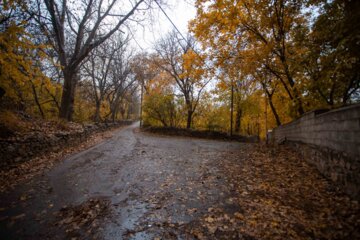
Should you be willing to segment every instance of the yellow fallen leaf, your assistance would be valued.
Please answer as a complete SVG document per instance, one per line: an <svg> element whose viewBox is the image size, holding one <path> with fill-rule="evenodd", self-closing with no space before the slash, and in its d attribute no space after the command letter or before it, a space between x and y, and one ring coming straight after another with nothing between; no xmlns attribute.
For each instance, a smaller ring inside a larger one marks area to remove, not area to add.
<svg viewBox="0 0 360 240"><path fill-rule="evenodd" d="M214 222L214 218L213 218L209 216L210 217L205 218L205 221L210 223Z"/></svg>
<svg viewBox="0 0 360 240"><path fill-rule="evenodd" d="M235 214L234 212L234 216L239 219L242 220L244 219L244 217L241 213L237 212Z"/></svg>

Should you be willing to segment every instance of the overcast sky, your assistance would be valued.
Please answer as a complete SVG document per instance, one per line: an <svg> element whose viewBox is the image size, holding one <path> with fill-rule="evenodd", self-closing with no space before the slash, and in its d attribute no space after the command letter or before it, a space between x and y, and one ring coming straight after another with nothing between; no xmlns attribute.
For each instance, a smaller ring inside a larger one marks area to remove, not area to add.
<svg viewBox="0 0 360 240"><path fill-rule="evenodd" d="M160 38L173 29L172 25L162 12L158 9L152 13L152 20L151 24L145 24L144 28L142 27L137 27L136 33L134 33L136 41L134 43L136 47L141 48L136 45L140 45L142 49L148 50L152 49L154 43ZM177 27L184 35L187 31L188 21L194 18L196 11L192 0L166 0L167 5L163 7L165 11Z"/></svg>

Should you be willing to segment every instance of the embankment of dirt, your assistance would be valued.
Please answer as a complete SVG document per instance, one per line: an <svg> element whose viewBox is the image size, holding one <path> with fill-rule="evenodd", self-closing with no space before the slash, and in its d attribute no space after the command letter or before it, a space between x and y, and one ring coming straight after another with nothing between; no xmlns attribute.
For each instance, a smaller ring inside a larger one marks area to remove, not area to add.
<svg viewBox="0 0 360 240"><path fill-rule="evenodd" d="M39 156L43 156L54 152L58 152L64 149L64 148L77 146L87 140L93 134L105 131L125 125L129 125L133 121L117 121L119 122L88 124L84 124L68 123L63 129L56 126L50 122L46 122L30 131L23 133L16 133L11 136L4 138L0 138L0 169L4 170L13 168L19 164L27 161Z"/></svg>
<svg viewBox="0 0 360 240"><path fill-rule="evenodd" d="M249 136L235 135L231 136L227 133L215 131L202 130L188 129L181 128L167 127L156 127L150 126L152 127L146 127L142 128L142 131L148 132L173 136L181 136L190 137L201 138L210 139L225 140L230 141L249 142L256 143L254 142L259 142L259 137L257 136Z"/></svg>

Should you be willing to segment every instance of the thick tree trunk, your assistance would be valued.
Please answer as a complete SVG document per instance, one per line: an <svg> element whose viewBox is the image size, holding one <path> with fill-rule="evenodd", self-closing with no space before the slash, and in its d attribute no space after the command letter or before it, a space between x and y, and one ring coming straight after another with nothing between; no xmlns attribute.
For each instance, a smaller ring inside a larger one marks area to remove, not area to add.
<svg viewBox="0 0 360 240"><path fill-rule="evenodd" d="M187 117L187 123L186 128L189 129L191 128L192 118L192 114L194 113L190 110L188 110Z"/></svg>
<svg viewBox="0 0 360 240"><path fill-rule="evenodd" d="M186 102L187 111L188 111L186 123L186 127L187 129L191 128L192 116L194 112L193 113L191 102L189 100L185 100Z"/></svg>
<svg viewBox="0 0 360 240"><path fill-rule="evenodd" d="M114 108L113 109L111 113L111 118L112 122L115 122L117 110L118 109Z"/></svg>
<svg viewBox="0 0 360 240"><path fill-rule="evenodd" d="M100 122L100 108L101 104L99 100L97 103L96 101L96 107L94 119L95 122Z"/></svg>
<svg viewBox="0 0 360 240"><path fill-rule="evenodd" d="M294 103L296 104L297 110L297 111L300 116L304 114L304 110L302 104L301 96L297 89L295 85L295 82L293 78L290 73L289 68L286 62L285 57L284 55L282 58L281 56L281 60L283 63L286 77L290 86L292 90L294 99Z"/></svg>
<svg viewBox="0 0 360 240"><path fill-rule="evenodd" d="M269 97L269 104L273 114L276 120L277 127L278 126L282 125L281 124L280 118L278 114L272 101L272 98Z"/></svg>
<svg viewBox="0 0 360 240"><path fill-rule="evenodd" d="M191 128L192 118L193 112L192 105L190 99L188 95L185 95L185 99L187 110L187 123L186 128L189 129Z"/></svg>
<svg viewBox="0 0 360 240"><path fill-rule="evenodd" d="M60 112L59 117L68 121L72 121L74 107L75 93L77 81L77 74L72 72L73 73L66 73L64 70L64 84L62 94Z"/></svg>
<svg viewBox="0 0 360 240"><path fill-rule="evenodd" d="M296 102L295 102L297 105L297 112L298 112L300 116L304 114L305 112L302 105L303 105L302 102L302 101L299 94L298 95L297 90L294 95L295 95Z"/></svg>
<svg viewBox="0 0 360 240"><path fill-rule="evenodd" d="M265 84L263 83L262 85L263 89L265 92L271 109L276 121L277 126L280 126L281 124L280 118L273 103L272 98L273 95L275 90L274 90L270 93L268 89L267 89Z"/></svg>

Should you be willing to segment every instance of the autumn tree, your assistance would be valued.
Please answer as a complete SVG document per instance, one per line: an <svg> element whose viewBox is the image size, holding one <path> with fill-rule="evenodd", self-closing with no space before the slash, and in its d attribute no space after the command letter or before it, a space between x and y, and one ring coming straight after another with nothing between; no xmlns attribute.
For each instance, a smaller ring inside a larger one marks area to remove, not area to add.
<svg viewBox="0 0 360 240"><path fill-rule="evenodd" d="M194 51L195 45L194 39L190 35L185 39L181 40L175 31L169 33L166 37L159 41L156 46L156 51L159 57L157 64L160 68L171 76L179 90L183 95L187 112L186 128L190 128L193 119L193 115L199 102L202 91L208 82L204 78L204 71L202 67L204 64L201 57Z"/></svg>
<svg viewBox="0 0 360 240"><path fill-rule="evenodd" d="M150 83L150 81L154 79L161 71L158 66L157 63L156 58L156 54L150 54L146 52L142 52L142 53L137 54L132 58L131 63L131 68L135 78L140 86L142 86L146 94L149 90L148 87Z"/></svg>
<svg viewBox="0 0 360 240"><path fill-rule="evenodd" d="M360 37L360 17L359 13L360 9L360 5L359 1L337 1L325 2L320 10L320 14L317 18L309 34L305 38L299 39L308 43L308 51L303 57L303 63L305 75L309 77L309 89L312 93L311 100L319 107L329 107L333 108L340 105L344 105L352 102L353 98L359 98L360 78L360 49L359 45Z"/></svg>
<svg viewBox="0 0 360 240"><path fill-rule="evenodd" d="M143 110L144 94L148 96L149 92L148 85L150 81L156 77L159 73L160 72L157 66L155 65L153 60L154 54L148 54L147 52L143 52L136 55L132 58L131 64L131 68L138 85L140 88L140 124L142 127L143 119Z"/></svg>
<svg viewBox="0 0 360 240"><path fill-rule="evenodd" d="M222 98L223 102L227 102L229 106L231 118L230 124L232 124L234 118L234 132L239 134L241 129L241 120L244 113L243 108L243 103L246 98L251 95L256 87L256 85L251 77L244 73L243 68L243 64L242 60L237 56L223 58L223 56L215 55L211 56L213 63L217 69L217 84L216 93Z"/></svg>
<svg viewBox="0 0 360 240"><path fill-rule="evenodd" d="M199 0L196 2L197 12L197 18L191 22L191 29L195 35L209 51L215 53L216 57L222 59L251 56L251 58L245 59L242 62L251 64L251 62L256 61L262 62L268 69L278 80L287 92L289 97L293 103L299 115L304 112L300 87L302 83L302 76L298 74L299 68L294 57L297 53L301 54L301 47L295 47L292 41L294 34L307 24L302 13L302 1L288 1L284 0L270 1L239 1L235 3L223 1L215 1L211 3L205 3L206 1Z"/></svg>
<svg viewBox="0 0 360 240"><path fill-rule="evenodd" d="M79 78L79 71L82 63L92 50L102 44L125 24L145 0L129 1L128 4L121 4L116 0L100 1L88 0L80 2L69 2L65 0L45 0L44 2L38 1L32 5L32 10L36 16L41 29L47 37L48 42L56 52L61 66L62 76L64 80L60 112L60 117L68 120L72 119L75 91Z"/></svg>
<svg viewBox="0 0 360 240"><path fill-rule="evenodd" d="M153 92L145 96L146 100L144 106L144 111L147 117L146 122L147 124L152 121L157 121L161 123L163 127L174 127L178 126L179 118L178 110L178 106L175 98L173 94L165 91L164 92L158 93Z"/></svg>
<svg viewBox="0 0 360 240"><path fill-rule="evenodd" d="M171 75L164 71L159 71L156 64L153 63L149 65L153 71L152 78L147 80L144 87L145 91L144 100L144 125L160 125L164 127L178 127L180 123L181 119L181 108L183 104L181 102L182 96L177 96L175 93L175 84Z"/></svg>
<svg viewBox="0 0 360 240"><path fill-rule="evenodd" d="M43 106L49 102L49 94L53 89L53 85L47 77L42 73L41 61L45 59L44 51L46 46L35 41L33 35L29 33L29 26L32 16L26 13L28 6L25 1L3 1L0 6L0 84L4 98L0 101L6 101L5 105L22 111L31 110L34 105L41 117L44 119L46 114Z"/></svg>
<svg viewBox="0 0 360 240"><path fill-rule="evenodd" d="M24 56L32 56L32 51L31 49L35 47L28 38L28 34L26 33L24 23L25 17L21 10L27 6L25 5L21 5L17 2L9 3L2 1L0 7L0 52L1 50L0 59L0 79L1 97L6 96L18 103L25 104L20 90L20 86L23 78L29 79L28 78L29 73L25 71L25 68L34 64L30 59ZM25 46L28 44L30 49L27 52Z"/></svg>

